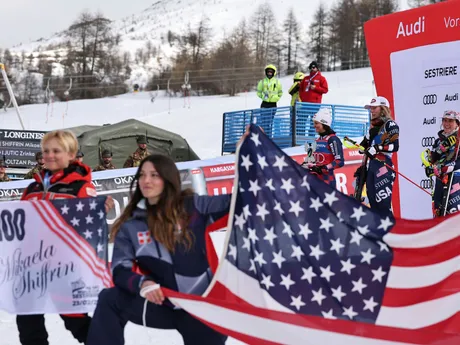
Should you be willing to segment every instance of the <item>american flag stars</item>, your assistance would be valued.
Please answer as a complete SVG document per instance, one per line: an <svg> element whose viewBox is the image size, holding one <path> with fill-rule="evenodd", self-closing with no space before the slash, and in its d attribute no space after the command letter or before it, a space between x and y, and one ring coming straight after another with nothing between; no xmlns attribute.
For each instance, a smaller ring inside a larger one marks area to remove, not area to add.
<svg viewBox="0 0 460 345"><path fill-rule="evenodd" d="M393 226L393 221L388 217L384 219L371 212L355 200L338 192L306 171L277 148L257 129L240 147L240 160L237 168L239 183L232 222L233 226L226 259L238 269L254 279L279 303L296 312L317 315L330 319L340 318L375 322L382 300L389 269L392 259L392 253L381 238Z"/></svg>
<svg viewBox="0 0 460 345"><path fill-rule="evenodd" d="M57 211L65 222L72 226L76 233L92 247L93 247L98 257L106 261L108 257L108 250L107 246L108 240L108 228L105 215L103 197L99 197L97 198L88 198L76 200L66 199L53 200L53 203Z"/></svg>

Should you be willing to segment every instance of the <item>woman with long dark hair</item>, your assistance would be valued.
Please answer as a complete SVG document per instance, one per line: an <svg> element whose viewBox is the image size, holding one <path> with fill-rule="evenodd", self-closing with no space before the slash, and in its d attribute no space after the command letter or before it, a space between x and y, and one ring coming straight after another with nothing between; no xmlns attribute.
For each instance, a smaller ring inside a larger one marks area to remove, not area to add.
<svg viewBox="0 0 460 345"><path fill-rule="evenodd" d="M160 155L150 155L141 162L131 186L134 190L130 202L112 228L111 238L114 242L112 265L113 278L115 287L101 291L88 337L87 345L124 345L124 327L128 321L153 328L168 329L176 329L182 336L185 344L216 345L224 344L227 337L213 330L184 311L176 308L166 300L160 288L161 286L181 292L200 295L205 291L212 279L212 274L207 260L205 238L205 229L208 223L221 217L229 211L231 195L211 196L198 196L190 190L181 190L181 181L179 172L175 164L170 158ZM152 303L144 304L145 299Z"/></svg>

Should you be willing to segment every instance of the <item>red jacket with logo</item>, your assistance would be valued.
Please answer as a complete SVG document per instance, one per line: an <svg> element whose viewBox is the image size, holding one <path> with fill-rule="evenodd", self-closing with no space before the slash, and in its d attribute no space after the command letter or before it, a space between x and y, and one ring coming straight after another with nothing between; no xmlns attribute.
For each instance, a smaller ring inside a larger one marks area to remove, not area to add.
<svg viewBox="0 0 460 345"><path fill-rule="evenodd" d="M328 84L326 78L322 75L320 71L314 73L310 73L310 75L304 77L300 84L299 89L299 95L301 102L318 103L322 103L322 95L328 93ZM311 85L315 85L314 89L311 88Z"/></svg>
<svg viewBox="0 0 460 345"><path fill-rule="evenodd" d="M97 194L94 186L91 181L91 167L75 161L70 164L67 168L53 174L50 179L50 185L46 189L43 183L47 170L43 170L39 173L35 174L35 181L30 184L23 193L21 200L49 200L54 199L77 198L95 197Z"/></svg>

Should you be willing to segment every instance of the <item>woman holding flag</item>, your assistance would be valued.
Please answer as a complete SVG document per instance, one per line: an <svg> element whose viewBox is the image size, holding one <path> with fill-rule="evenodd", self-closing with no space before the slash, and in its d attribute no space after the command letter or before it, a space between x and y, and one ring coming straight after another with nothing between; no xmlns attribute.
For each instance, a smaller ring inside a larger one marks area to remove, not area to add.
<svg viewBox="0 0 460 345"><path fill-rule="evenodd" d="M42 139L41 147L46 168L34 175L34 181L24 191L21 200L42 200L96 197L96 191L91 179L91 168L75 160L78 149L78 142L74 134L69 131L58 130L47 133ZM16 319L21 345L48 345L48 335L45 325L45 319L43 314L37 315L18 315ZM81 343L86 341L91 319L87 314L73 314L71 315L61 315L65 326L73 335L75 339ZM113 198L108 197L105 205L107 211L114 206Z"/></svg>
<svg viewBox="0 0 460 345"><path fill-rule="evenodd" d="M428 166L425 167L425 172L428 178L435 177L435 184L433 198L433 213L435 217L458 212L460 205L460 161L458 156L459 144L459 139L460 113L450 110L443 113L442 120L442 128L438 133L438 137L435 141L431 150L428 150Z"/></svg>
<svg viewBox="0 0 460 345"><path fill-rule="evenodd" d="M131 190L135 186L130 202L112 228L111 238L114 242L112 265L114 287L101 291L91 325L86 345L124 345L124 327L128 321L148 327L164 329L176 329L182 336L185 344L217 345L225 344L227 337L217 332L184 311L176 308L164 297L161 287L181 292L199 295L203 294L211 281L213 275L207 259L207 242L210 238L206 231L207 224L227 214L230 206L231 195L209 196L198 196L190 190L181 190L181 181L180 174L173 160L168 157L160 155L150 155L142 161L131 184Z"/></svg>

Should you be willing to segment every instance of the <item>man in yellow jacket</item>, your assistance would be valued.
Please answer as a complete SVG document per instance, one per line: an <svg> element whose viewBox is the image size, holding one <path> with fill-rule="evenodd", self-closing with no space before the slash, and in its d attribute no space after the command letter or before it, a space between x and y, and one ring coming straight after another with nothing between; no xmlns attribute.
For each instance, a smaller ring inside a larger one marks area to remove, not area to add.
<svg viewBox="0 0 460 345"><path fill-rule="evenodd" d="M277 70L274 65L270 64L265 67L265 78L259 81L257 88L257 93L258 97L262 99L261 109L262 108L277 108L277 103L280 99L283 93L282 90L282 86L279 80L275 77ZM264 130L266 134L270 137L272 137L272 128L274 116L276 112L276 109L272 109L274 110L262 111L260 112L260 116L258 116L257 122Z"/></svg>
<svg viewBox="0 0 460 345"><path fill-rule="evenodd" d="M257 88L257 93L258 97L262 99L261 108L277 108L277 103L280 99L283 93L281 84L279 80L275 77L277 70L274 65L270 64L265 67L265 78L259 81Z"/></svg>
<svg viewBox="0 0 460 345"><path fill-rule="evenodd" d="M291 106L295 107L296 102L300 102L299 91L300 87L299 86L304 77L304 73L300 72L297 72L294 76L294 82L293 84L288 91L292 98L291 99Z"/></svg>

